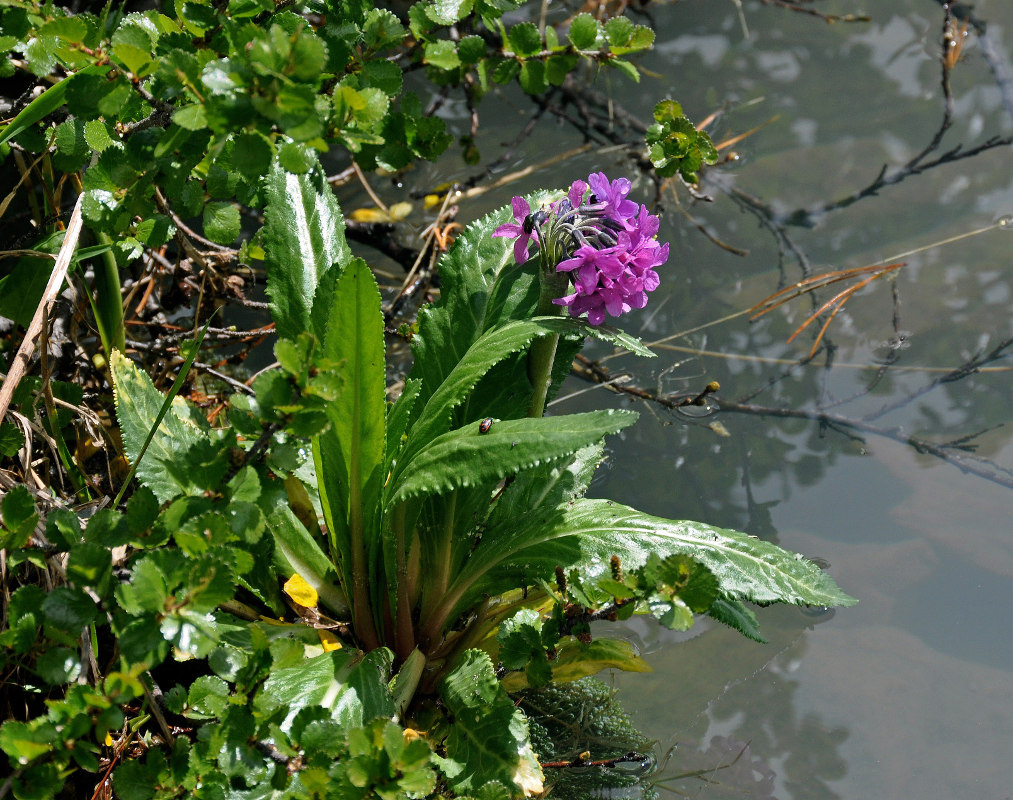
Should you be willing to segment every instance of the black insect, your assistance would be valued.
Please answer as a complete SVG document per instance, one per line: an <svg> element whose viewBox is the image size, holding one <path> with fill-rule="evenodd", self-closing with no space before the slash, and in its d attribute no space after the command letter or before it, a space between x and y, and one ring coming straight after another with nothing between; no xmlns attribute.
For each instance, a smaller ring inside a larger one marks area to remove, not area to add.
<svg viewBox="0 0 1013 800"><path fill-rule="evenodd" d="M522 226L524 234L530 234L534 231L535 227L543 224L548 218L548 214L542 210L527 215L523 221Z"/></svg>
<svg viewBox="0 0 1013 800"><path fill-rule="evenodd" d="M482 434L488 433L491 428L493 424L493 418L486 418L481 420L479 424L479 432Z"/></svg>

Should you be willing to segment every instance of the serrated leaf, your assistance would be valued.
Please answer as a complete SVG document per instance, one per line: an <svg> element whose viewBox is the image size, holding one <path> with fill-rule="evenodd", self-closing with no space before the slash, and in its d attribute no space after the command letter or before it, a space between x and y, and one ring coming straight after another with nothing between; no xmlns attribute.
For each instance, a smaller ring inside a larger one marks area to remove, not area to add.
<svg viewBox="0 0 1013 800"><path fill-rule="evenodd" d="M393 716L395 708L388 686L394 654L385 648L376 649L365 655L343 648L308 659L292 667L274 668L263 686L259 698L289 710L280 724L281 730L288 731L299 711L306 707L321 706L327 710L331 719L339 723L345 731L359 727L373 719Z"/></svg>
<svg viewBox="0 0 1013 800"><path fill-rule="evenodd" d="M445 743L447 758L434 757L456 792L468 793L476 790L487 782L497 780L527 797L542 792L544 777L531 749L526 720L522 711L515 706L498 682L491 661L483 651L469 650L464 652L453 668L440 683L440 693L444 704L453 717L453 723Z"/></svg>
<svg viewBox="0 0 1013 800"><path fill-rule="evenodd" d="M766 643L767 639L762 636L755 613L737 600L727 600L719 598L712 603L708 611L709 616L738 631L748 638L761 643Z"/></svg>
<svg viewBox="0 0 1013 800"><path fill-rule="evenodd" d="M191 482L183 471L171 469L172 465L179 463L190 448L210 442L208 435L191 421L182 397L175 397L169 411L162 420L137 470L138 479L154 492L160 502L165 502L179 495L198 492L200 487ZM127 457L134 464L165 399L152 383L150 378L119 352L114 351L110 360L110 366L114 381L117 415Z"/></svg>
<svg viewBox="0 0 1013 800"><path fill-rule="evenodd" d="M213 242L226 245L233 243L240 233L241 220L238 206L230 202L213 201L206 203L203 214L204 234Z"/></svg>
<svg viewBox="0 0 1013 800"><path fill-rule="evenodd" d="M584 12L577 15L571 23L568 35L569 40L577 50L589 50L596 49L598 36L601 32L601 25L590 13Z"/></svg>
<svg viewBox="0 0 1013 800"><path fill-rule="evenodd" d="M266 195L265 224L262 237L268 274L268 290L272 315L280 336L294 340L301 332L315 332L322 341L325 331L313 323L312 314L314 299L320 285L331 286L351 257L345 240L342 214L332 191L321 173L294 175L275 164L265 181Z"/></svg>
<svg viewBox="0 0 1013 800"><path fill-rule="evenodd" d="M440 39L434 41L426 42L424 48L424 63L446 70L455 69L461 65L461 61L458 55L455 43L449 40Z"/></svg>
<svg viewBox="0 0 1013 800"><path fill-rule="evenodd" d="M634 23L627 18L620 16L608 20L605 24L604 28L607 40L611 47L626 45L632 36L634 29Z"/></svg>
<svg viewBox="0 0 1013 800"><path fill-rule="evenodd" d="M218 677L205 675L197 678L191 686L188 693L187 706L183 712L184 716L194 719L210 719L220 716L228 704L229 688L225 681Z"/></svg>
<svg viewBox="0 0 1013 800"><path fill-rule="evenodd" d="M814 564L797 555L745 534L689 521L674 521L652 516L611 501L583 499L567 502L554 509L488 525L482 540L451 586L449 603L459 610L483 595L495 595L521 584L550 579L556 566L576 567L591 574L603 574L612 555L619 556L625 570L644 564L651 553L659 555L685 554L709 568L718 581L722 598L764 603L780 602L826 606L848 606L858 602L840 590L832 580Z"/></svg>
<svg viewBox="0 0 1013 800"><path fill-rule="evenodd" d="M412 418L412 413L421 388L421 381L415 379L407 378L401 394L387 413L385 471L389 470L391 462L402 443L402 439Z"/></svg>
<svg viewBox="0 0 1013 800"><path fill-rule="evenodd" d="M235 137L232 161L238 170L246 177L253 180L257 180L269 172L271 165L274 151L271 142L262 134L258 132L242 132Z"/></svg>
<svg viewBox="0 0 1013 800"><path fill-rule="evenodd" d="M439 303L420 312L418 333L412 343L414 359L411 376L422 380L420 402L425 403L440 386L475 341L490 329L513 319L529 319L537 304L538 290L533 273L524 273L513 263L512 248L507 239L491 237L497 226L512 219L510 207L504 207L469 225L440 262L439 270L445 279ZM543 192L526 196L526 200L535 208L558 199L562 193Z"/></svg>
<svg viewBox="0 0 1013 800"><path fill-rule="evenodd" d="M637 25L633 30L627 42L623 45L614 45L610 48L612 53L616 55L622 55L635 52L639 52L650 48L655 40L655 33L651 28Z"/></svg>
<svg viewBox="0 0 1013 800"><path fill-rule="evenodd" d="M318 298L317 303L323 303L327 316L321 320L326 334L322 353L330 363L342 365L348 388L326 407L331 428L313 439L313 450L319 477L318 487L333 551L340 554L340 562L346 570L379 542L380 509L385 451L385 357L384 326L379 290L369 269L361 259L354 259L338 279L331 296ZM350 592L347 571L344 588ZM364 563L355 569L366 569Z"/></svg>
<svg viewBox="0 0 1013 800"><path fill-rule="evenodd" d="M5 493L0 503L0 517L6 530L0 534L0 547L8 549L14 549L22 547L27 542L39 519L39 515L35 508L34 501L30 493L25 486L17 485Z"/></svg>
<svg viewBox="0 0 1013 800"><path fill-rule="evenodd" d="M426 15L435 23L448 26L457 23L471 13L473 5L473 0L435 0L425 6Z"/></svg>
<svg viewBox="0 0 1013 800"><path fill-rule="evenodd" d="M528 57L538 54L542 49L542 39L537 26L531 22L522 22L511 27L508 33L507 41L511 50L519 56Z"/></svg>
<svg viewBox="0 0 1013 800"><path fill-rule="evenodd" d="M461 38L457 46L457 51L461 61L466 64L474 64L486 56L487 52L487 47L483 38L476 35L469 35Z"/></svg>
<svg viewBox="0 0 1013 800"><path fill-rule="evenodd" d="M439 436L411 457L395 479L389 506L416 496L442 493L456 488L482 485L548 461L564 458L633 423L637 416L634 412L609 410L547 418L527 418L497 422L484 434L477 423Z"/></svg>

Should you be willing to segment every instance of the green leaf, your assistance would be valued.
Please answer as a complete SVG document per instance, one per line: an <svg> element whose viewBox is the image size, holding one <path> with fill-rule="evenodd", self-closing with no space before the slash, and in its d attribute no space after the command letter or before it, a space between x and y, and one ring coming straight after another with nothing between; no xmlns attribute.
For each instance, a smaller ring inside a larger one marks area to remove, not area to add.
<svg viewBox="0 0 1013 800"><path fill-rule="evenodd" d="M627 18L620 16L608 20L605 24L604 28L606 37L611 47L622 46L627 44L631 38L635 27L633 22Z"/></svg>
<svg viewBox="0 0 1013 800"><path fill-rule="evenodd" d="M340 364L349 386L326 407L331 428L313 441L314 454L318 467L318 485L333 548L340 555L343 566L364 577L366 564L358 561L380 544L380 500L384 478L386 417L384 327L379 290L369 269L361 259L354 259L340 276L330 298L323 295L317 300L325 305L326 318L321 318L326 334L323 350L325 359L332 364ZM345 592L351 592L346 572Z"/></svg>
<svg viewBox="0 0 1013 800"><path fill-rule="evenodd" d="M512 219L510 207L505 207L468 225L449 252L441 259L439 267L443 282L439 304L422 310L419 315L419 330L412 343L414 358L411 376L422 380L420 402L425 403L440 386L476 340L490 329L513 319L530 319L537 305L538 289L535 271L523 272L513 262L512 248L506 239L492 237L495 227ZM526 197L532 208L557 200L562 193L541 192Z"/></svg>
<svg viewBox="0 0 1013 800"><path fill-rule="evenodd" d="M621 72L634 81L639 82L640 78L640 74L636 67L630 62L617 58L612 58L607 62L609 66Z"/></svg>
<svg viewBox="0 0 1013 800"><path fill-rule="evenodd" d="M393 483L394 490L389 505L417 496L443 493L455 488L482 485L546 462L566 457L612 433L616 433L636 420L636 412L608 410L554 417L507 420L494 423L487 433L482 433L477 423L439 436L411 457L407 466L400 469Z"/></svg>
<svg viewBox="0 0 1013 800"><path fill-rule="evenodd" d="M16 485L5 494L0 502L0 517L3 523L4 531L0 532L0 548L7 549L14 549L22 547L27 543L39 519L39 515L35 508L33 498L25 486L21 485Z"/></svg>
<svg viewBox="0 0 1013 800"><path fill-rule="evenodd" d="M57 685L75 681L81 673L81 665L79 657L75 651L65 647L51 647L42 654L36 662L35 669L39 676L50 685Z"/></svg>
<svg viewBox="0 0 1013 800"><path fill-rule="evenodd" d="M755 613L738 600L728 600L719 597L712 604L708 612L711 617L736 630L749 638L761 643L766 643L767 639L762 636Z"/></svg>
<svg viewBox="0 0 1013 800"><path fill-rule="evenodd" d="M241 220L238 206L230 202L216 202L207 202L204 209L203 222L205 235L213 242L226 245L231 244L239 236Z"/></svg>
<svg viewBox="0 0 1013 800"><path fill-rule="evenodd" d="M445 743L446 757L433 756L456 793L471 793L490 781L498 781L513 789L515 794L533 795L542 792L544 777L531 748L526 718L521 710L515 706L497 680L493 666L487 654L477 650L468 650L463 653L453 668L440 683L440 694L444 705L452 716L453 723Z"/></svg>
<svg viewBox="0 0 1013 800"><path fill-rule="evenodd" d="M590 14L585 12L577 15L572 21L568 35L569 40L577 50L591 50L597 48L597 40L601 32L601 24Z"/></svg>
<svg viewBox="0 0 1013 800"><path fill-rule="evenodd" d="M59 44L57 38L52 36L31 37L24 49L24 54L31 72L39 77L45 77L54 69L58 61L56 51Z"/></svg>
<svg viewBox="0 0 1013 800"><path fill-rule="evenodd" d="M202 129L208 127L208 120L205 108L203 104L197 103L184 106L176 110L173 114L173 122L183 129L193 131Z"/></svg>
<svg viewBox="0 0 1013 800"><path fill-rule="evenodd" d="M280 504L268 517L268 526L274 538L275 546L275 558L279 565L280 576L286 580L294 574L301 576L317 593L321 600L334 612L340 615L347 613L348 607L347 599L337 587L338 577L333 565L319 545L302 524L287 504Z"/></svg>
<svg viewBox="0 0 1013 800"><path fill-rule="evenodd" d="M535 60L525 62L522 66L519 78L519 82L523 90L529 94L540 94L546 91L548 87L546 76L546 64L542 61Z"/></svg>
<svg viewBox="0 0 1013 800"><path fill-rule="evenodd" d="M554 86L561 86L564 82L567 76L577 65L580 57L575 54L569 53L550 56L546 62L546 78L549 83Z"/></svg>
<svg viewBox="0 0 1013 800"><path fill-rule="evenodd" d="M610 49L613 54L618 55L623 55L629 53L642 51L650 48L655 39L655 32L649 27L637 25L633 30L627 41L622 45L613 44Z"/></svg>
<svg viewBox="0 0 1013 800"><path fill-rule="evenodd" d="M320 79L326 64L327 50L322 40L314 34L312 28L303 27L299 35L292 44L292 52L290 57L291 71L292 76L297 80L314 83Z"/></svg>
<svg viewBox="0 0 1013 800"><path fill-rule="evenodd" d="M73 548L68 557L66 571L68 581L73 585L80 587L92 587L100 597L106 597L110 590L112 575L112 566L111 549L96 543L84 543Z"/></svg>
<svg viewBox="0 0 1013 800"><path fill-rule="evenodd" d="M393 12L385 8L371 8L367 13L363 28L363 44L369 50L376 50L389 49L397 46L404 40L407 32Z"/></svg>
<svg viewBox="0 0 1013 800"><path fill-rule="evenodd" d="M0 422L0 454L8 458L12 457L23 447L25 442L24 437L17 425L11 419L5 419Z"/></svg>
<svg viewBox="0 0 1013 800"><path fill-rule="evenodd" d="M35 759L49 752L55 748L58 740L58 736L52 723L44 722L40 724L29 724L9 719L0 726L0 748L16 763L26 765Z"/></svg>
<svg viewBox="0 0 1013 800"><path fill-rule="evenodd" d="M243 132L235 136L232 161L236 168L247 178L255 181L269 172L273 157L273 147L270 141L262 134L258 132Z"/></svg>
<svg viewBox="0 0 1013 800"><path fill-rule="evenodd" d="M0 137L0 145L19 135L64 104L68 91L77 84L85 82L91 77L100 77L107 71L107 67L101 66L91 66L78 71L69 77L50 87L21 111L4 129Z"/></svg>
<svg viewBox="0 0 1013 800"><path fill-rule="evenodd" d="M262 238L268 272L267 282L272 316L280 336L294 340L301 332L315 332L321 341L326 329L312 320L315 297L320 286L331 288L338 274L351 258L345 239L343 217L334 196L321 171L303 175L294 175L276 164L272 168L265 181L266 196L265 221Z"/></svg>
<svg viewBox="0 0 1013 800"><path fill-rule="evenodd" d="M652 671L651 667L636 653L632 644L628 641L604 638L596 638L586 645L572 636L563 638L555 647L555 658L551 661L552 679L553 683L567 683L598 673L606 669L618 669L629 672L638 672L643 673ZM504 677L502 684L506 691L513 692L532 687L523 673L514 673Z"/></svg>
<svg viewBox="0 0 1013 800"><path fill-rule="evenodd" d="M427 16L435 23L446 26L452 25L463 19L471 13L473 5L473 0L435 0L424 6Z"/></svg>
<svg viewBox="0 0 1013 800"><path fill-rule="evenodd" d="M192 719L211 719L220 716L227 705L230 691L226 682L219 677L204 675L197 678L191 686L188 693L187 707L182 714Z"/></svg>
<svg viewBox="0 0 1013 800"><path fill-rule="evenodd" d="M457 46L457 51L461 61L466 64L471 65L476 63L486 56L487 52L485 41L482 37L475 35L469 35L461 38Z"/></svg>
<svg viewBox="0 0 1013 800"><path fill-rule="evenodd" d="M289 142L281 147L278 153L278 162L284 170L295 175L302 175L309 172L317 163L317 158L313 149L300 142Z"/></svg>
<svg viewBox="0 0 1013 800"><path fill-rule="evenodd" d="M329 716L347 731L377 718L392 717L395 710L388 686L394 654L385 648L379 648L365 655L344 648L305 660L294 666L273 669L263 686L257 700L288 710L279 726L288 732L298 712L306 707L321 706L329 712Z"/></svg>
<svg viewBox="0 0 1013 800"><path fill-rule="evenodd" d="M556 566L577 567L597 576L606 568L612 554L620 557L624 569L633 569L645 563L652 552L661 557L677 554L687 555L709 568L717 580L723 598L764 604L778 602L826 606L848 606L858 602L840 590L830 578L813 563L769 543L738 532L689 521L673 521L651 516L612 501L581 499L560 504L556 509L489 523L481 541L451 587L448 603L460 610L484 595L495 595L519 585L550 579Z"/></svg>
<svg viewBox="0 0 1013 800"><path fill-rule="evenodd" d="M54 142L57 150L53 160L54 167L65 172L75 172L81 169L92 154L85 137L85 123L78 119L68 119L57 126Z"/></svg>
<svg viewBox="0 0 1013 800"><path fill-rule="evenodd" d="M455 43L449 40L440 39L434 41L426 42L424 48L424 62L441 69L450 70L459 67L461 63Z"/></svg>
<svg viewBox="0 0 1013 800"><path fill-rule="evenodd" d="M543 44L541 36L536 25L531 22L522 22L511 27L508 33L507 41L511 50L519 56L524 57L534 56L542 50Z"/></svg>
<svg viewBox="0 0 1013 800"><path fill-rule="evenodd" d="M130 583L120 583L116 588L115 592L118 604L129 614L139 615L145 612L155 614L164 613L166 601L170 596L167 578L154 557L146 555L133 566Z"/></svg>
<svg viewBox="0 0 1013 800"><path fill-rule="evenodd" d="M198 493L203 489L190 480L186 471L173 468L191 448L209 442L208 434L194 423L182 398L176 396L169 411L161 421L137 470L138 479L154 492L160 502L165 502L181 494ZM166 398L153 385L150 378L119 352L115 350L109 362L114 381L117 416L123 438L125 452L131 463L135 462Z"/></svg>
<svg viewBox="0 0 1013 800"><path fill-rule="evenodd" d="M403 81L403 73L397 65L384 59L367 61L362 67L361 78L364 86L371 86L379 89L389 96L394 97L400 93Z"/></svg>
<svg viewBox="0 0 1013 800"><path fill-rule="evenodd" d="M84 628L94 621L99 612L94 600L82 590L60 585L52 590L46 597L42 605L47 625L51 625L74 636L79 636Z"/></svg>

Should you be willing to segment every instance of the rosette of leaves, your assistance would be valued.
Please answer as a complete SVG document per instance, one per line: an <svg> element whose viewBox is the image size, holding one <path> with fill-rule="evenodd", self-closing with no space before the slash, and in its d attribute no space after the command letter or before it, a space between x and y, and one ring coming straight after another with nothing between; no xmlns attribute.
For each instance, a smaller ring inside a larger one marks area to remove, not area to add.
<svg viewBox="0 0 1013 800"><path fill-rule="evenodd" d="M758 539L697 523L659 519L608 501L582 498L601 456L602 438L634 422L633 412L603 411L546 418L527 417L532 391L527 375L527 350L539 337L563 335L552 381L558 387L586 336L594 336L647 355L641 343L620 331L569 317L532 317L539 293L535 264L514 265L508 245L490 235L509 215L508 208L470 225L441 263L442 302L422 313L413 345L415 364L398 401L387 404L384 335L379 291L366 265L348 252L335 199L320 172L294 175L277 163L263 181L267 212L263 238L279 365L254 381L255 396L234 399L231 429L213 430L180 403L156 430L137 476L168 506L166 532L178 547L137 561L163 579L154 600L165 606L186 557L215 566L208 587L234 578L265 610L278 608L267 563L282 580L297 575L316 593L324 611L346 624L351 644L419 667L401 688L401 709L416 688L440 694L451 716L431 729L440 773L457 793L473 792L493 780L513 796L540 792L540 777L523 720L504 693L486 651L503 654L535 684L579 678L607 666L643 668L629 648L589 645L573 617L646 610L671 627L687 626L695 613L709 613L752 634L746 601L836 605L853 603L816 565ZM135 434L153 428L157 393L125 361L116 359L117 407L129 458L140 457ZM194 614L159 630L172 645L202 640L198 616L208 610L195 598ZM479 684L485 709L501 708L503 718L489 731L467 693ZM152 613L125 587L116 594L128 613ZM566 589L551 584L557 566L571 576ZM272 560L251 558L265 540L273 549ZM615 556L627 574L600 569Z"/></svg>

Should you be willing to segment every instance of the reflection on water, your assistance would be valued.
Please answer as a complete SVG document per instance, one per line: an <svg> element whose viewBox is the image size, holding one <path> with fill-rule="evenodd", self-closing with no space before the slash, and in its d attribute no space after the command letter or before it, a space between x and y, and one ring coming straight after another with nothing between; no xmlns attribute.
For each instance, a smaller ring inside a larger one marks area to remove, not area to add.
<svg viewBox="0 0 1013 800"><path fill-rule="evenodd" d="M657 363L611 360L608 367L662 393L695 393L710 380L720 381L722 399L809 414L797 417L721 412L698 419L642 405L641 424L612 441L611 463L592 490L654 513L738 528L832 563L835 580L862 602L855 608L812 618L797 609L763 608L759 618L770 643L760 646L714 624L679 637L638 621L624 630L656 670L651 675L613 676L623 701L647 734L659 741L658 794L707 798L899 798L1008 797L1013 776L1008 743L1013 740L1013 652L1006 619L1013 600L1013 493L1009 347L1013 285L1008 234L996 231L906 256L893 284L881 281L850 299L827 332L831 352L801 364L814 339L785 340L817 306L802 298L751 324L743 316L659 346ZM642 120L668 91L697 119L725 107L712 132L715 142L763 126L737 145L739 162L709 174L710 204L663 193L664 235L674 242L670 271L638 333L650 341L741 311L806 275L874 263L990 224L1013 209L1013 158L1007 145L964 160L953 157L1013 131L1002 75L1011 62L1013 3L979 0L972 12L988 23L986 41L972 33L949 79L954 113L938 149L906 168L928 146L945 118L939 55L944 8L932 0L876 0L834 3L835 10L864 11L874 19L866 25L834 25L748 1L742 5L750 37L745 40L734 2L683 3L654 7L659 45L642 63L653 72L635 91L608 74L597 84ZM541 173L516 191L569 180L592 169L631 172L621 153L578 158L556 174ZM565 401L568 411L629 402L594 390ZM555 130L550 141L560 152L577 143ZM522 158L537 162L547 131Z"/></svg>
<svg viewBox="0 0 1013 800"><path fill-rule="evenodd" d="M987 23L987 39L971 32L948 79L953 111L947 119L939 54L945 9L938 0L838 0L812 6L871 15L870 24L831 24L750 0L741 3L750 38L744 38L735 1L651 5L659 41L641 63L651 72L636 87L606 70L594 83L637 119L648 121L655 101L671 93L695 120L722 111L709 130L716 142L758 129L734 146L740 158L706 175L710 204L639 181L637 200L658 201L673 255L647 313L623 321L647 341L696 330L656 347L657 360L610 359L609 370L658 393L696 393L712 379L721 383L720 399L769 409L767 414L721 412L694 419L571 381L574 396L555 407L575 412L613 403L641 410L640 424L609 440L609 461L591 491L657 514L737 528L831 563L834 577L861 604L831 615L811 617L792 607L758 610L769 644L759 645L715 624L678 636L638 620L624 630L656 671L611 677L640 728L659 742L659 796L950 800L1009 797L1013 778L1013 656L1007 613L1013 604L1013 431L1010 392L1013 278L1009 233L995 230L945 246L925 247L990 225L1013 210L1013 150L987 143L1013 134L1013 2L978 0L969 12ZM851 298L828 329L825 349L808 362L814 324L790 344L785 340L833 291L811 302L802 297L751 323L740 314L788 284L828 271L891 261L906 266ZM599 148L511 185L512 194L568 182L591 171L636 175L624 149ZM514 140L531 118L524 98L505 92L483 108L483 154ZM544 118L517 144L506 172L582 144L581 136ZM445 161L419 182L468 177L465 167ZM473 219L506 201L491 192L463 210ZM591 345L587 354L604 359L609 351ZM948 119L936 149L926 151Z"/></svg>

